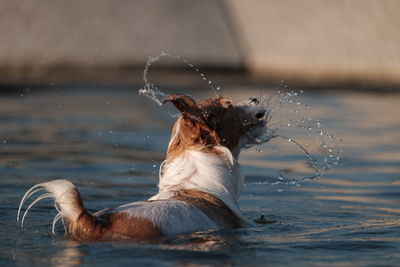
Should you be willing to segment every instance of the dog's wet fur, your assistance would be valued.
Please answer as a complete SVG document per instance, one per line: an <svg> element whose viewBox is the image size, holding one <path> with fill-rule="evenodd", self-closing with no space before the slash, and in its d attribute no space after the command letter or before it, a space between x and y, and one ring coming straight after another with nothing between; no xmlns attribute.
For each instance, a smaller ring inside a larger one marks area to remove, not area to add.
<svg viewBox="0 0 400 267"><path fill-rule="evenodd" d="M171 102L181 113L173 128L166 158L161 170L158 194L144 201L130 203L116 208L110 208L91 214L85 209L79 193L75 186L67 180L56 180L36 185L29 190L22 199L18 213L18 220L23 203L32 195L41 190L48 191L31 204L26 210L22 218L22 224L29 209L39 200L45 198L54 198L59 213L53 221L53 228L58 219L62 218L66 225L65 229L68 236L77 240L107 240L118 239L151 240L163 237L173 237L181 234L214 229L241 228L251 225L239 209L238 202L244 181L238 158L242 148L268 141L267 128L268 112L255 97L235 105L230 99L221 96L204 100L198 103L188 96L176 94L167 97L163 103Z"/></svg>

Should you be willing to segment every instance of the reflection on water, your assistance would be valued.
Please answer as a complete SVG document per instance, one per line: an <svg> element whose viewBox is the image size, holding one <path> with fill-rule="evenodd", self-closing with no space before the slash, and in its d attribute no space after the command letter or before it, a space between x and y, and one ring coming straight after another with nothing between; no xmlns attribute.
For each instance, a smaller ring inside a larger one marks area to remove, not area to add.
<svg viewBox="0 0 400 267"><path fill-rule="evenodd" d="M51 266L60 267L70 267L77 266L83 263L83 259L84 255L83 251L79 249L79 243L70 240L66 240L64 245L55 255L50 257L51 259Z"/></svg>
<svg viewBox="0 0 400 267"><path fill-rule="evenodd" d="M319 180L300 184L300 188L287 184L274 184L282 172L292 176L303 176L310 172L307 160L298 150L285 142L271 142L258 149L245 150L241 158L246 176L246 183L240 204L247 217L254 219L265 213L266 218L276 222L248 229L199 233L153 244L126 242L77 243L63 238L61 224L55 236L51 236L51 223L55 212L49 200L33 208L26 221L26 229L21 231L15 219L19 201L23 193L33 184L61 177L69 179L78 186L89 210L93 211L147 198L156 192L158 168L164 157L175 110L167 106L159 106L137 95L137 89L93 89L73 87L60 90L0 95L0 215L3 223L0 232L0 261L7 266L90 266L151 265L195 266L214 265L242 265L246 264L280 266L293 265L301 266L320 265L358 266L371 265L397 265L400 260L400 128L400 95L393 94L337 93L306 93L300 96L300 101L311 105L309 111L314 118L318 118L322 125L343 139L341 162ZM224 91L228 96L240 100L258 94L250 88L240 88ZM193 91L192 96L201 98L210 92ZM291 137L297 140L304 138L300 132L293 132Z"/></svg>
<svg viewBox="0 0 400 267"><path fill-rule="evenodd" d="M387 204L392 204L396 205L400 202L397 200L383 199L376 197L354 196L336 195L332 195L330 196L317 196L316 199L329 200L334 200L352 202L368 203Z"/></svg>

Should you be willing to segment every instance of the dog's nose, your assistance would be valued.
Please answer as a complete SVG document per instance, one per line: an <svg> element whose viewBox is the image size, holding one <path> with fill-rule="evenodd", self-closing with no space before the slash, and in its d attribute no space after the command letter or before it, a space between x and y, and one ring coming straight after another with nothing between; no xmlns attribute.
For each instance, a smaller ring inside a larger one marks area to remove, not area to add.
<svg viewBox="0 0 400 267"><path fill-rule="evenodd" d="M265 110L261 110L263 111L258 111L260 112L256 113L255 117L258 119L259 119L263 118L266 112Z"/></svg>
<svg viewBox="0 0 400 267"><path fill-rule="evenodd" d="M250 103L259 104L259 102L257 98L249 98Z"/></svg>

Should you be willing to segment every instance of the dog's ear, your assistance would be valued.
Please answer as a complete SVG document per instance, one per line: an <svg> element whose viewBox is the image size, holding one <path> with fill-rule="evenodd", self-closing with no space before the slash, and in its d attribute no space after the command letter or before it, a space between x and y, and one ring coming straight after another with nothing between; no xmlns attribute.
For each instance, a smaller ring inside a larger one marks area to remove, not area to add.
<svg viewBox="0 0 400 267"><path fill-rule="evenodd" d="M169 102L173 103L176 108L181 112L183 117L204 123L205 121L204 119L204 115L194 100L188 96L179 94L172 94L167 97L163 102L163 104Z"/></svg>

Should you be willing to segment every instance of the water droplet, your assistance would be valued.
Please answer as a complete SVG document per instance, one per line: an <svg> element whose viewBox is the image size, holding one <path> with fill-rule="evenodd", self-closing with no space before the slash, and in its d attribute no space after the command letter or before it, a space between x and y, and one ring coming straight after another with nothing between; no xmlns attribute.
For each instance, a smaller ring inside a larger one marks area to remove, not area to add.
<svg viewBox="0 0 400 267"><path fill-rule="evenodd" d="M153 168L156 168L158 166L155 164L154 163Z"/></svg>

